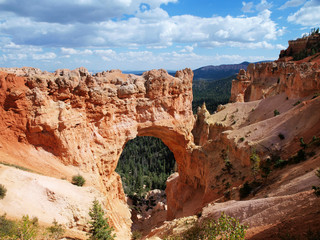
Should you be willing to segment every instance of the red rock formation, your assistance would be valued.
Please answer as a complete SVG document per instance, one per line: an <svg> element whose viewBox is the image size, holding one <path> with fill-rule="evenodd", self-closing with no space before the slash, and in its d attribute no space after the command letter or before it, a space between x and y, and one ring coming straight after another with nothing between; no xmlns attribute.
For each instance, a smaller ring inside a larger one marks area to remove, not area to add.
<svg viewBox="0 0 320 240"><path fill-rule="evenodd" d="M246 73L243 69L238 76L238 81L233 82L231 100L237 102L223 107L215 115L210 115L204 105L198 112L195 119L191 111L192 97L192 71L188 69L177 72L175 77L170 76L165 70L153 70L145 73L141 76L123 74L117 70L90 75L86 69L82 68L71 71L66 69L57 71L53 74L30 68L16 69L5 69L0 75L0 128L0 147L6 149L6 141L31 145L51 153L64 164L71 167L75 166L83 172L91 174L91 183L105 195L108 214L116 229L123 229L130 232L130 213L126 205L119 175L114 172L117 162L126 142L138 136L154 136L160 138L173 152L178 165L178 171L167 180L167 189L168 219L195 214L211 201L224 201L230 198L239 200L239 187L246 181L254 178L251 168L250 156L254 150L264 161L275 152L286 158L299 149L299 138L303 137L307 143L315 136L320 136L319 116L320 98L312 98L313 94L320 91L320 76L319 63L313 61L308 63L286 62L263 63L249 66ZM280 116L274 116L274 109L280 110ZM285 134L285 139L279 139L279 133ZM302 104L295 106L298 99Z"/></svg>
<svg viewBox="0 0 320 240"><path fill-rule="evenodd" d="M296 98L305 97L314 93L320 90L320 64L316 62L305 62L301 63L293 62L274 62L270 63L249 64L247 71L241 70L238 75L238 80L233 80L232 85L230 102L247 102L262 99L284 93L290 98Z"/></svg>
<svg viewBox="0 0 320 240"><path fill-rule="evenodd" d="M191 108L192 98L192 71L188 69L177 72L175 77L170 76L165 70L155 70L149 71L140 76L122 74L119 70L90 75L86 69L82 68L71 71L65 69L57 71L53 74L30 68L22 69L5 69L0 75L0 126L2 130L0 134L1 141L21 142L41 148L55 155L67 166L77 166L81 171L92 173L95 178L95 186L106 195L108 214L117 230L125 228L130 229L129 209L120 211L125 213L119 213L115 203L120 200L125 204L125 199L119 175L114 172L117 162L126 142L138 136L154 136L160 138L172 151L178 164L180 173L184 176L186 156L190 154L193 137L191 133L194 120Z"/></svg>
<svg viewBox="0 0 320 240"><path fill-rule="evenodd" d="M292 40L288 41L289 46L288 47L286 50L282 50L280 53L279 58L280 61L285 61L292 60L294 56L299 54L304 51L309 51L311 52L313 47L318 45L320 41L320 34L318 33L314 33L309 36L308 36L294 40Z"/></svg>

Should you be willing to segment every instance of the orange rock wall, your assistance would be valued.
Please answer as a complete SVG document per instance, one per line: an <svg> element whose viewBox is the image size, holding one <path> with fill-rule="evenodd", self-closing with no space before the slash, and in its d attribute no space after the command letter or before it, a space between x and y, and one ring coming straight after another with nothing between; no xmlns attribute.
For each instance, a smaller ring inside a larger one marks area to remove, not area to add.
<svg viewBox="0 0 320 240"><path fill-rule="evenodd" d="M250 64L247 69L247 71L240 72L237 80L233 80L232 85L230 102L247 102L262 99L279 94L284 92L290 98L298 98L307 96L320 90L320 64L316 62L307 62L303 63L291 62L272 62L266 63Z"/></svg>
<svg viewBox="0 0 320 240"><path fill-rule="evenodd" d="M96 185L106 196L106 206L108 210L108 214L117 230L126 228L130 231L130 218L129 209L117 209L117 202L125 203L125 197L119 175L115 171L118 160L126 142L138 136L152 136L159 137L173 152L178 165L181 176L185 176L186 159L190 158L191 146L193 142L191 131L194 121L192 110L192 82L193 74L191 70L187 69L177 72L175 77L170 76L165 70L153 70L145 73L141 76L123 74L119 71L104 72L93 75L89 74L86 69L82 68L71 71L66 69L57 71L53 74L30 68L4 69L0 74L0 126L2 130L0 136L2 141L9 140L33 145L38 148L42 148L58 157L65 165L78 167L82 171L92 173L96 176Z"/></svg>

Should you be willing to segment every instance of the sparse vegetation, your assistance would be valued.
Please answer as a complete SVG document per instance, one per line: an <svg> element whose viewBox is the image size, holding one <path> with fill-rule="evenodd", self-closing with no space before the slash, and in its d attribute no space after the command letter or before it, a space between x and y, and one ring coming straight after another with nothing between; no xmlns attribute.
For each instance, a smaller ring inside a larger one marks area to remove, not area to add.
<svg viewBox="0 0 320 240"><path fill-rule="evenodd" d="M38 219L34 216L31 220L28 215L22 217L21 221L15 221L6 219L6 214L0 216L0 239L7 240L24 240L47 239L51 240L56 239L61 239L64 232L64 230L61 225L60 225L55 221L53 222L53 226L49 227L45 229L41 228L38 223Z"/></svg>
<svg viewBox="0 0 320 240"><path fill-rule="evenodd" d="M84 177L79 174L78 175L74 175L72 178L72 184L76 185L77 186L82 186L84 185L86 180L85 181Z"/></svg>
<svg viewBox="0 0 320 240"><path fill-rule="evenodd" d="M1 184L0 185L0 199L3 199L6 195L7 190L5 186Z"/></svg>
<svg viewBox="0 0 320 240"><path fill-rule="evenodd" d="M0 164L2 164L6 166L13 167L21 170L30 172L34 172L34 171L28 168L23 167L15 164L12 164L0 161Z"/></svg>
<svg viewBox="0 0 320 240"><path fill-rule="evenodd" d="M251 193L252 189L252 188L248 182L247 180L239 190L240 195L240 199L243 199L247 197Z"/></svg>
<svg viewBox="0 0 320 240"><path fill-rule="evenodd" d="M89 216L91 217L91 221L88 223L90 224L89 237L90 240L112 240L117 236L112 232L114 231L113 227L109 226L108 219L104 217L104 212L98 200L93 200L93 205L89 212Z"/></svg>
<svg viewBox="0 0 320 240"><path fill-rule="evenodd" d="M47 232L48 232L50 238L53 239L57 240L61 238L63 235L65 231L65 230L60 223L59 225L58 223L55 219L52 224L53 224L53 225L47 228Z"/></svg>
<svg viewBox="0 0 320 240"><path fill-rule="evenodd" d="M296 106L300 104L301 102L302 101L297 101L297 102L292 105L295 106Z"/></svg>
<svg viewBox="0 0 320 240"><path fill-rule="evenodd" d="M17 226L15 222L10 220L6 219L6 215L5 214L1 216L0 217L0 239L16 239L13 237L17 235Z"/></svg>
<svg viewBox="0 0 320 240"><path fill-rule="evenodd" d="M235 218L229 216L222 212L220 218L217 220L211 219L206 221L201 224L197 222L187 223L185 224L193 224L193 226L179 236L172 236L165 238L168 240L202 240L209 239L213 240L217 239L222 240L241 240L245 239L245 234L248 226L243 225Z"/></svg>
<svg viewBox="0 0 320 240"><path fill-rule="evenodd" d="M18 227L18 235L19 239L24 240L31 240L35 239L37 235L39 230L38 227L38 219L35 217L31 219L30 219L28 215L24 216L23 216L21 221L19 222Z"/></svg>
<svg viewBox="0 0 320 240"><path fill-rule="evenodd" d="M253 195L259 190L263 182L254 180L250 184L247 180L244 184L239 190L240 195L240 199L243 199L250 195L252 192L253 194Z"/></svg>
<svg viewBox="0 0 320 240"><path fill-rule="evenodd" d="M281 133L279 133L278 136L280 139L280 140L284 140L285 138L285 136Z"/></svg>
<svg viewBox="0 0 320 240"><path fill-rule="evenodd" d="M266 179L267 179L269 175L272 171L271 169L272 163L270 158L267 159L267 160L262 163L260 168L261 168L262 173L261 176Z"/></svg>
<svg viewBox="0 0 320 240"><path fill-rule="evenodd" d="M308 47L304 49L294 55L293 56L293 60L297 61L316 54L320 51L320 42L318 41L312 45L306 46ZM311 29L310 33L303 36L303 38L309 38L307 37L318 35L319 37L319 28L315 28Z"/></svg>
<svg viewBox="0 0 320 240"><path fill-rule="evenodd" d="M138 240L142 238L142 233L139 231L133 231L132 234L132 240Z"/></svg>
<svg viewBox="0 0 320 240"><path fill-rule="evenodd" d="M304 141L303 137L301 137L300 140L300 146L304 148L308 147L307 146L307 145Z"/></svg>
<svg viewBox="0 0 320 240"><path fill-rule="evenodd" d="M253 148L252 153L250 157L251 165L251 170L254 177L255 179L256 177L256 176L260 170L260 158L258 154L257 155L255 148L254 150Z"/></svg>
<svg viewBox="0 0 320 240"><path fill-rule="evenodd" d="M233 167L230 161L229 156L229 149L227 148L228 149L224 149L221 151L221 155L220 155L222 159L223 159L225 164L225 168L221 169L224 171L228 171L226 172L231 173L231 171Z"/></svg>
<svg viewBox="0 0 320 240"><path fill-rule="evenodd" d="M280 115L280 113L276 108L274 111L274 116Z"/></svg>
<svg viewBox="0 0 320 240"><path fill-rule="evenodd" d="M320 96L320 93L318 93L314 94L315 95L311 98L314 99Z"/></svg>

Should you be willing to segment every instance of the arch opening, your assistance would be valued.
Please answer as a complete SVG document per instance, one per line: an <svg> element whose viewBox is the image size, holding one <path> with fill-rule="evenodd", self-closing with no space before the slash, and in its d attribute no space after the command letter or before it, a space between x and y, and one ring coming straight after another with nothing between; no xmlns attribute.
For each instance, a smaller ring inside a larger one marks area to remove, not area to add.
<svg viewBox="0 0 320 240"><path fill-rule="evenodd" d="M121 176L123 189L127 197L127 202L131 210L132 227L132 231L135 231L147 233L155 225L166 220L167 210L166 193L165 195L166 181L169 176L177 170L176 161L174 155L170 150L163 142L160 138L149 136L138 136L135 138L128 141L125 145L118 162L116 172Z"/></svg>

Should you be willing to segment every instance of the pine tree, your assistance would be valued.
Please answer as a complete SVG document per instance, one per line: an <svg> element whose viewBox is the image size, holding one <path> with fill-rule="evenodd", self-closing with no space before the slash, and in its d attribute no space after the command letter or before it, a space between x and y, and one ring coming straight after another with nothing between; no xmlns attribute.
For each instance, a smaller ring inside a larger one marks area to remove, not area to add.
<svg viewBox="0 0 320 240"><path fill-rule="evenodd" d="M104 212L100 204L96 199L95 201L94 199L92 208L90 209L89 216L91 217L91 221L89 222L90 226L89 237L90 240L113 240L116 236L112 233L114 229L108 224L108 219L104 217Z"/></svg>

